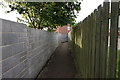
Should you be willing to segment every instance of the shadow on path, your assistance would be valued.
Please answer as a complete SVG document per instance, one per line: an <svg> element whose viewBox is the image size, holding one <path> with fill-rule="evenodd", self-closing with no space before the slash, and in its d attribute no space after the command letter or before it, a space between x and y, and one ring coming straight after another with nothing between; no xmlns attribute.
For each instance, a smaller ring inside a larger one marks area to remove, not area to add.
<svg viewBox="0 0 120 80"><path fill-rule="evenodd" d="M63 43L57 48L53 54L52 58L51 59L45 67L42 72L38 77L39 78L75 78L76 72L77 74L74 63L73 64L73 60L68 49L68 43L66 42L64 43Z"/></svg>

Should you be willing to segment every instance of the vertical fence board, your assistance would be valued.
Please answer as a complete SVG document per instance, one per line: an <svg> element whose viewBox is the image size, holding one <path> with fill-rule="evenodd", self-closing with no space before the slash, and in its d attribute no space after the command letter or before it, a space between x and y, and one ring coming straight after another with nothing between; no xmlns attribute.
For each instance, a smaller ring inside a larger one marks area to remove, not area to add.
<svg viewBox="0 0 120 80"><path fill-rule="evenodd" d="M89 17L87 17L87 21L86 25L87 23L86 31L87 35L86 33L87 40L86 38L87 44L86 46L87 48L86 52L87 50L87 58L86 56L87 62L87 66L86 64L87 67L86 68L87 72L86 73L88 78L89 68Z"/></svg>
<svg viewBox="0 0 120 80"><path fill-rule="evenodd" d="M88 39L89 37L88 42L88 73L87 77L89 77L90 73L90 47L89 49L90 45L90 28L91 30L90 23L90 15L88 18L88 30L89 28L88 33L88 37L89 35Z"/></svg>
<svg viewBox="0 0 120 80"><path fill-rule="evenodd" d="M103 26L103 21L104 23L103 18L103 14L104 16L103 12L103 8L102 6L101 13L101 28L100 26L101 30L100 34L101 32L100 37L100 41L101 39L100 46L100 56L99 60L100 58L100 63L103 63L103 56L104 56L102 52L103 52L104 41L103 43L104 30L102 29L104 29ZM103 73L103 64L100 64L99 73L100 71L99 76L101 79L103 75L102 71Z"/></svg>
<svg viewBox="0 0 120 80"><path fill-rule="evenodd" d="M118 37L117 39L118 35L118 23L119 9L119 3L117 2L112 2L111 5L111 20L110 35L110 46L109 53L110 51L109 55L109 59L108 72L108 77L111 78L115 78L116 74L115 76L116 72L116 65L117 59L116 61L117 57L117 43Z"/></svg>
<svg viewBox="0 0 120 80"><path fill-rule="evenodd" d="M87 35L87 31L86 33L87 29L87 17L85 20L85 43L86 41L85 46L85 64L86 62L85 67L85 79L87 76L87 37L86 39Z"/></svg>
<svg viewBox="0 0 120 80"><path fill-rule="evenodd" d="M101 43L100 38L100 36L101 32L100 34L101 30L101 4L98 8L96 19L97 20L96 25L97 29L96 27L96 35L97 33L96 40L96 57L95 70L95 78L99 78L99 74L100 64L99 60L100 56L99 57L100 53L100 47L101 49L100 45L100 41Z"/></svg>
<svg viewBox="0 0 120 80"><path fill-rule="evenodd" d="M94 16L93 18L94 14L93 12L91 15L91 29L92 27L91 32L91 78L93 78L93 74L94 66L94 56L93 49L94 45L93 47L94 41L93 37L94 38L93 36L94 32L93 34L94 30L93 32L94 28Z"/></svg>
<svg viewBox="0 0 120 80"><path fill-rule="evenodd" d="M90 26L91 30L90 39L91 42L89 43L91 43L90 48L90 65L91 63L90 68L90 78L92 78L93 72L93 57L92 50L93 38L93 12L91 15L91 22Z"/></svg>
<svg viewBox="0 0 120 80"><path fill-rule="evenodd" d="M95 77L95 70L96 64L95 66L96 60L96 36L97 38L96 29L97 28L96 24L97 18L96 20L97 16L97 10L95 8L94 15L94 36L93 34L94 40L94 52L93 50L94 56L93 55L94 59L94 66L93 73L93 77Z"/></svg>
<svg viewBox="0 0 120 80"><path fill-rule="evenodd" d="M86 70L86 63L85 65L86 61L85 58L86 60L85 56L86 58L86 52L85 43L86 45L85 41L85 37L86 33L85 34L86 23L85 25L86 18L83 22L84 27L83 28L83 57L84 55L83 60L83 66L84 64L83 69L83 78L87 77L86 76L86 72L85 74Z"/></svg>
<svg viewBox="0 0 120 80"><path fill-rule="evenodd" d="M86 44L87 50L86 49L87 52L87 59L86 57L87 61L86 65L87 64L86 70L87 72L86 73L88 78L89 70L89 17L87 17L87 21L86 25L87 23L86 30L86 34L87 32L86 38L87 36L86 42L87 40L87 46Z"/></svg>
<svg viewBox="0 0 120 80"><path fill-rule="evenodd" d="M104 74L103 72L104 76L102 77L106 78L107 76L107 66L108 62L107 64L108 55L107 57L108 51L108 42L109 28L109 9L110 3L108 2L104 2L104 7L103 5L104 9L103 11L104 11L103 19L104 19L103 25L104 23L104 33L105 31L104 36L104 50L103 51L105 52L103 52L105 56L104 57L104 64L103 69L104 67Z"/></svg>
<svg viewBox="0 0 120 80"><path fill-rule="evenodd" d="M92 17L93 17L93 21L92 28L93 29L92 34L92 71L91 75L92 73L91 77L94 78L94 73L95 69L94 71L95 67L94 69L95 65L95 46L96 40L95 42L96 34L96 24L94 24L96 21L96 10L95 10Z"/></svg>
<svg viewBox="0 0 120 80"><path fill-rule="evenodd" d="M101 55L102 61L101 70L102 68L101 72L101 76L99 77L104 78L106 77L106 71L107 57L108 43L108 39L109 25L109 2L104 2L102 13L103 14L102 17L103 15L102 22L102 28L101 26L102 30L102 32L101 36L102 34L101 38L102 42L101 43L101 51L102 57Z"/></svg>

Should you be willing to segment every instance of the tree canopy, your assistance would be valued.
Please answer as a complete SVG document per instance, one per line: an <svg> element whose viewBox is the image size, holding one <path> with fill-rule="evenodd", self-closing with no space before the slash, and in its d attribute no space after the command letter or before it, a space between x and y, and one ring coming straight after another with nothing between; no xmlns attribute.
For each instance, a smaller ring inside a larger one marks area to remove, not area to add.
<svg viewBox="0 0 120 80"><path fill-rule="evenodd" d="M69 23L69 24L73 24L75 23L75 19L77 15L77 14L80 10L80 4L82 3L78 2L13 2L9 3L9 6L11 10L6 12L10 13L9 12L17 10L18 13L21 14L24 19L25 20L22 20L18 18L19 21L21 22L28 23L29 25L29 27L33 28L42 29L46 27L49 29L47 30L53 30L53 29L57 27L55 26L61 26L65 25Z"/></svg>

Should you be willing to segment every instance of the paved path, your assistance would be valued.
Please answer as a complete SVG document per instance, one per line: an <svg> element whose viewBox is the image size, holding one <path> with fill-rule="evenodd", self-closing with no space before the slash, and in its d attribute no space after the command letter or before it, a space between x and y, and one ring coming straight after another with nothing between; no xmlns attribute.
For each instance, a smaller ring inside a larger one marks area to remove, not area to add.
<svg viewBox="0 0 120 80"><path fill-rule="evenodd" d="M40 78L74 78L76 74L76 70L74 65L73 60L68 49L68 43L66 42L67 43L62 43L56 50L53 54L53 56L46 66L43 70L43 72L37 77Z"/></svg>

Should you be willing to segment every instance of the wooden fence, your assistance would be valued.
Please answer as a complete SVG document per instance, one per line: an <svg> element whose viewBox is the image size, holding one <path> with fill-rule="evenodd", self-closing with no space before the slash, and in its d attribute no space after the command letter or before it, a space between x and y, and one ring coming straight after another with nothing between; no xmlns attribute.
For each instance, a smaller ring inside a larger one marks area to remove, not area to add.
<svg viewBox="0 0 120 80"><path fill-rule="evenodd" d="M119 2L114 2L108 3L110 2L104 2L103 6L100 5L94 12L77 25L69 34L70 42L70 46L72 53L74 53L75 62L79 73L80 74L76 77L85 78L115 78L119 76L120 78L120 66L117 65L120 65L120 61L117 60L120 60L119 54L117 52L118 33L118 28L119 10ZM110 38L110 47L108 47L108 41Z"/></svg>

